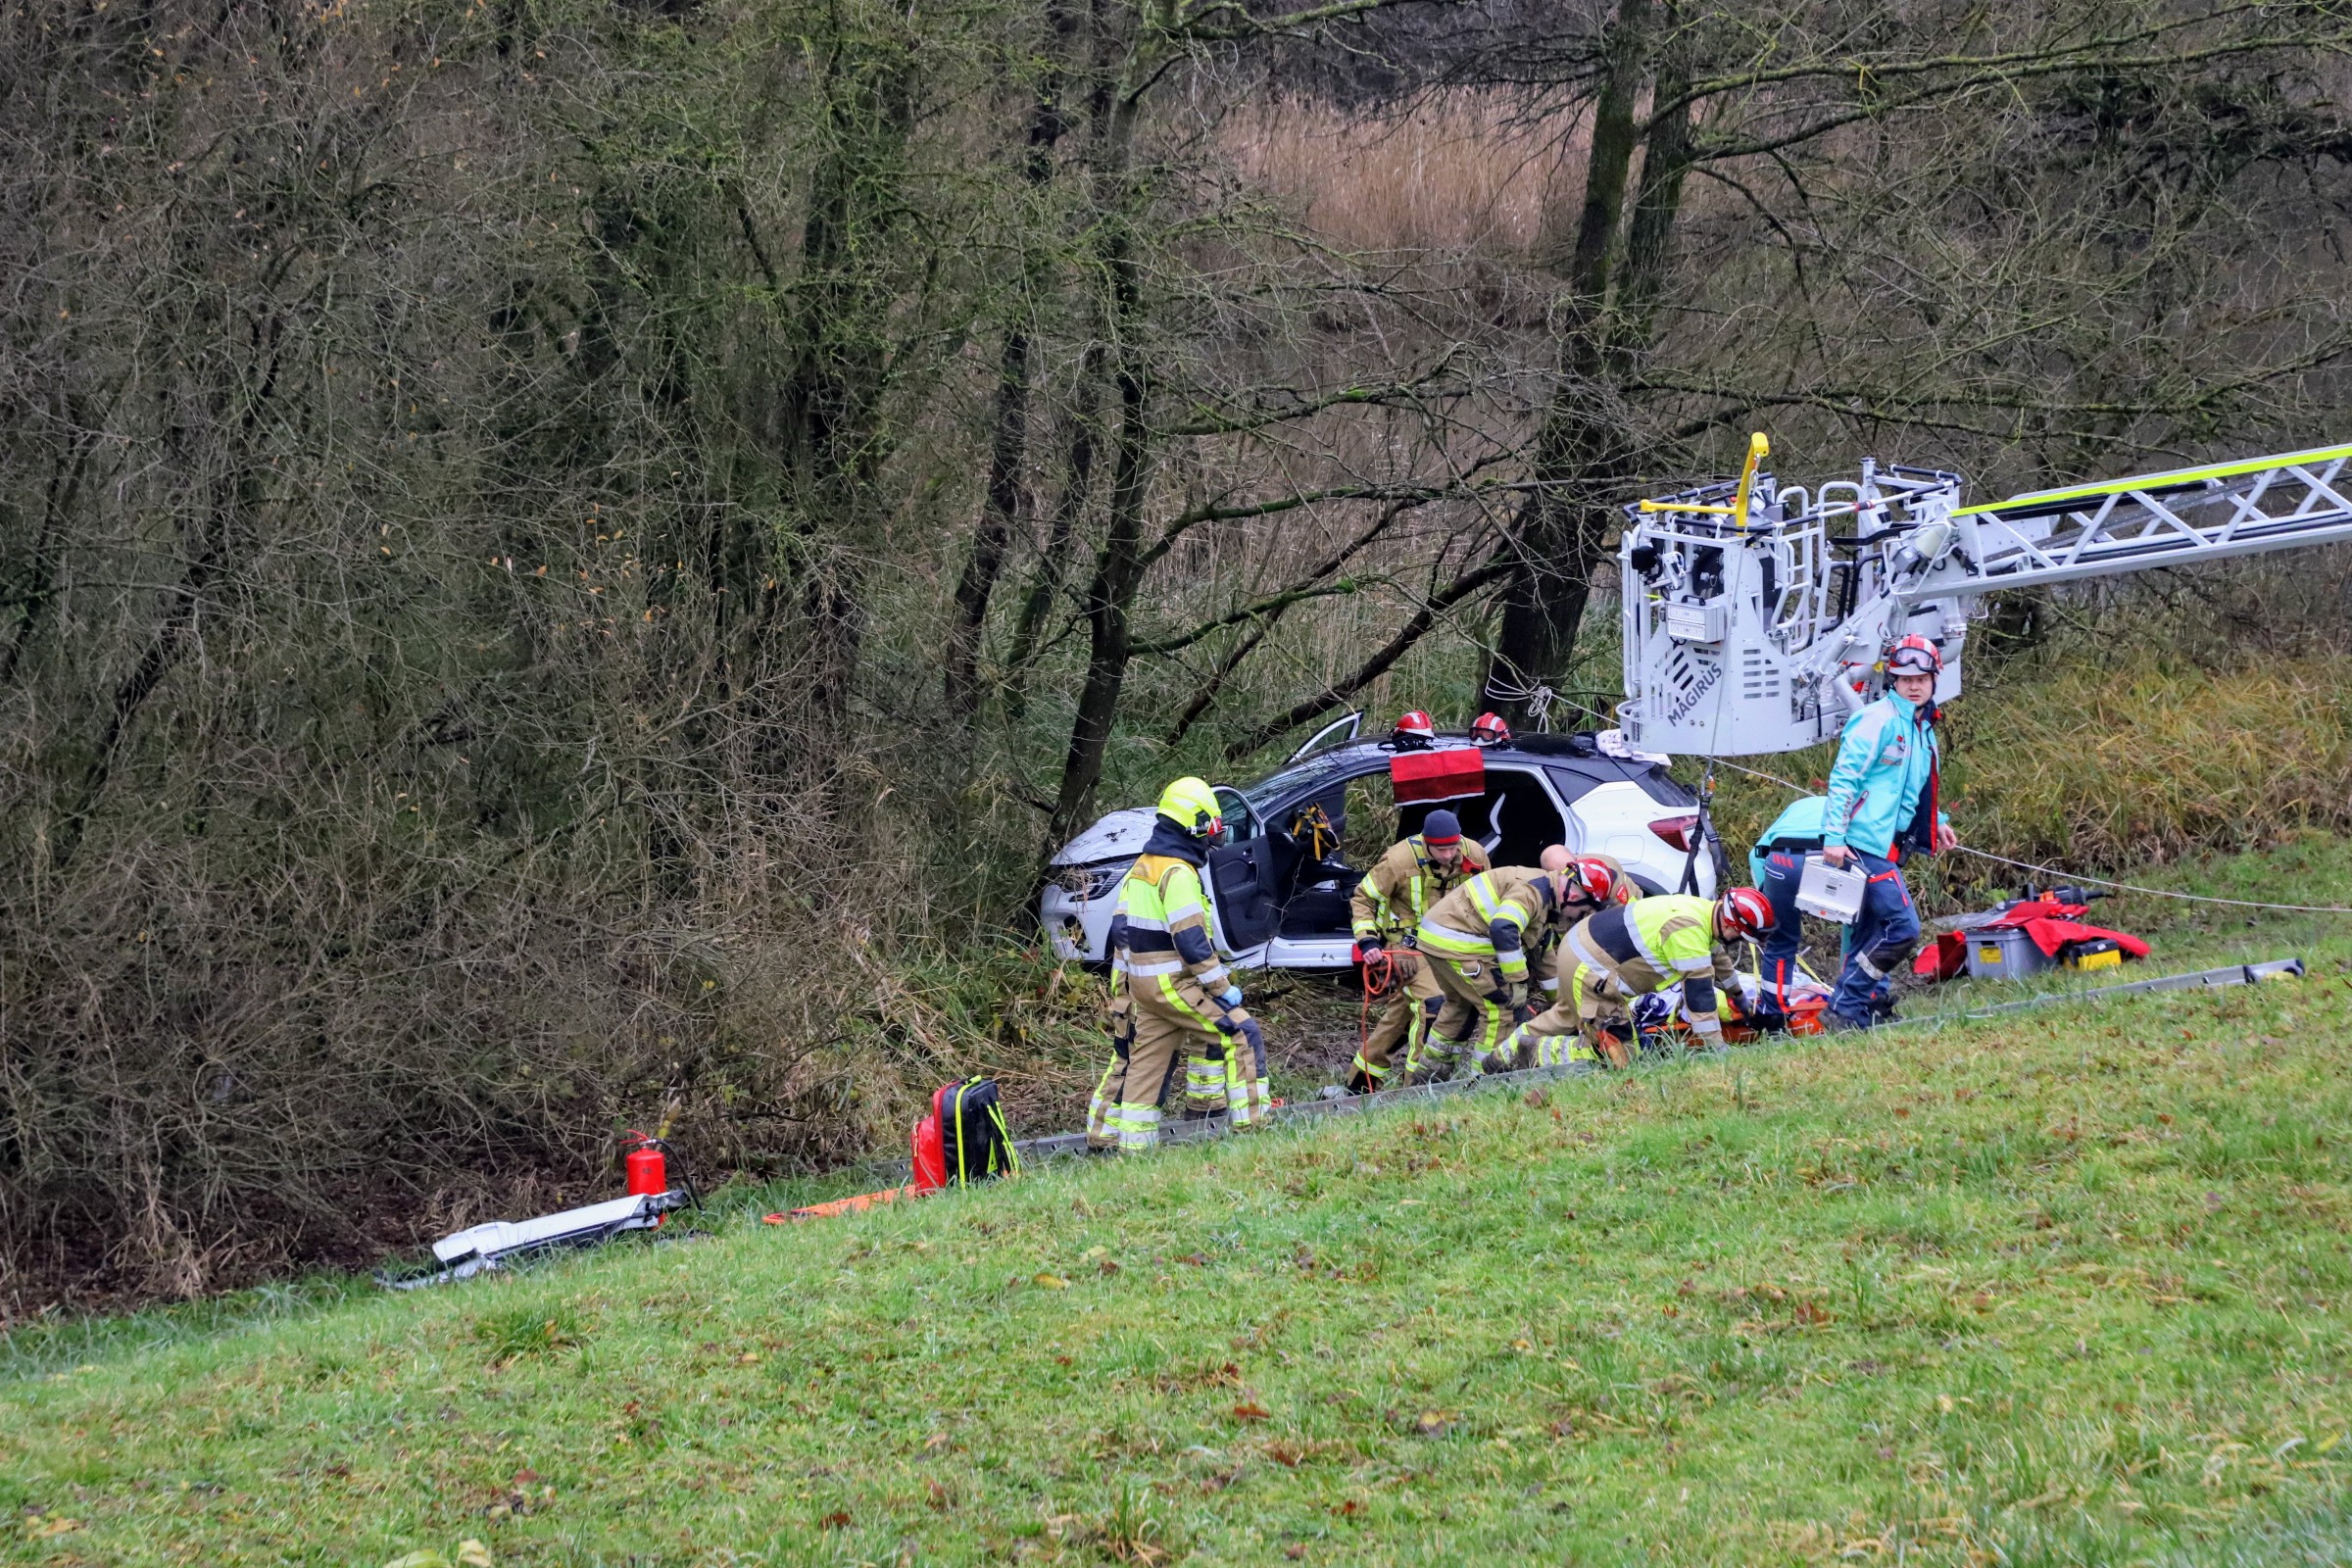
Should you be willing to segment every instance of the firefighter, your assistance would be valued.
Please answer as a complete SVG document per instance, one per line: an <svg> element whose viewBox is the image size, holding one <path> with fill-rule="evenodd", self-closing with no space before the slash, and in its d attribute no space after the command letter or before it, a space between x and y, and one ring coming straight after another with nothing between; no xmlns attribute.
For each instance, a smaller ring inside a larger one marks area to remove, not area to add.
<svg viewBox="0 0 2352 1568"><path fill-rule="evenodd" d="M1629 1009L1632 999L1680 984L1683 1004L1698 1049L1719 1049L1724 1045L1716 996L1717 987L1740 983L1728 944L1771 931L1775 920L1771 904L1754 888L1735 888L1714 901L1684 895L1658 895L1601 910L1575 926L1563 943L1562 964L1574 964L1561 1004L1575 1010L1580 1024L1580 1045L1555 1052L1557 1061L1605 1059L1614 1066L1630 1063L1633 1029Z"/></svg>
<svg viewBox="0 0 2352 1568"><path fill-rule="evenodd" d="M1418 925L1430 906L1470 877L1491 868L1486 851L1474 841L1465 841L1455 812L1439 808L1428 812L1420 832L1394 845L1359 882L1352 899L1352 930L1367 978L1382 964L1390 968L1393 989L1383 1014L1360 1046L1347 1087L1351 1094L1376 1092L1391 1072L1391 1057L1400 1040L1407 1043L1407 1059L1444 1004L1444 995L1416 950Z"/></svg>
<svg viewBox="0 0 2352 1568"><path fill-rule="evenodd" d="M1531 985L1530 950L1540 951L1563 906L1572 858L1563 845L1543 850L1539 868L1497 867L1474 876L1432 906L1418 927L1418 949L1445 1000L1408 1061L1408 1071L1416 1083L1446 1076L1460 1067L1475 1078L1516 1021Z"/></svg>
<svg viewBox="0 0 2352 1568"><path fill-rule="evenodd" d="M1564 967L1573 979L1574 960L1563 961L1564 934L1592 912L1632 903L1642 895L1639 887L1613 857L1593 855L1577 857L1571 862L1561 908L1551 927L1551 935L1529 964L1536 983L1530 1005L1541 1009L1519 1022L1482 1065L1491 1072L1555 1065L1566 1059L1581 1023L1576 1004L1560 996Z"/></svg>
<svg viewBox="0 0 2352 1568"><path fill-rule="evenodd" d="M1212 1070L1236 1131L1261 1123L1270 1104L1263 1029L1242 1006L1243 998L1210 940L1200 868L1224 835L1220 805L1207 783L1189 776L1170 784L1160 799L1152 833L1121 883L1109 933L1113 965L1110 1027L1115 1054L1093 1096L1087 1135L1090 1151L1133 1152L1153 1148L1177 1062L1189 1055Z"/></svg>
<svg viewBox="0 0 2352 1568"><path fill-rule="evenodd" d="M1906 854L1930 855L1959 842L1939 808L1939 746L1935 727L1939 714L1933 697L1943 661L1934 642L1924 636L1907 635L1894 641L1884 661L1890 690L1846 720L1827 785L1822 824L1822 858L1836 866L1856 863L1868 878L1862 907L1847 936L1846 956L1823 1022L1832 1029L1862 1029L1892 1013L1891 977L1917 949L1922 928L1898 864Z"/></svg>

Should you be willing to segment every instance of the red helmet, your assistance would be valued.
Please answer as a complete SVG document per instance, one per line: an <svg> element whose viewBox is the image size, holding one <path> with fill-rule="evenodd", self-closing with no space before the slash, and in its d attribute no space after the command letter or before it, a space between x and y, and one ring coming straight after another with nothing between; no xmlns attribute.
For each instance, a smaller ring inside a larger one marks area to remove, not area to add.
<svg viewBox="0 0 2352 1568"><path fill-rule="evenodd" d="M1884 662L1888 675L1915 674L1940 675L1944 660L1933 640L1918 634L1910 634L1897 639L1889 648Z"/></svg>
<svg viewBox="0 0 2352 1568"><path fill-rule="evenodd" d="M1771 904L1758 890L1748 887L1735 887L1718 899L1715 909L1717 932L1727 939L1751 938L1773 929L1777 921Z"/></svg>
<svg viewBox="0 0 2352 1568"><path fill-rule="evenodd" d="M1508 743L1512 737L1510 728L1499 715L1491 710L1480 714L1471 724L1469 734L1475 745L1488 746Z"/></svg>
<svg viewBox="0 0 2352 1568"><path fill-rule="evenodd" d="M1434 742L1436 734L1431 716L1424 710L1415 710L1404 712L1397 720L1392 733L1392 740L1399 745L1414 746L1428 746Z"/></svg>
<svg viewBox="0 0 2352 1568"><path fill-rule="evenodd" d="M1571 887L1581 889L1589 902L1597 906L1606 906L1618 901L1620 870L1606 858L1596 856L1580 856L1572 860L1568 869Z"/></svg>

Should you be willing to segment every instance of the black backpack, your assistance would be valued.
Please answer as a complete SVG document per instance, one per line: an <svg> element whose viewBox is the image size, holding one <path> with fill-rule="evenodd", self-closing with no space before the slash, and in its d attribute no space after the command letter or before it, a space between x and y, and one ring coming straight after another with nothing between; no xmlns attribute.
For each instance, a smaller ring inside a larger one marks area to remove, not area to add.
<svg viewBox="0 0 2352 1568"><path fill-rule="evenodd" d="M964 1185L1013 1174L1019 1169L1019 1158L1001 1102L999 1087L993 1078L977 1076L939 1088L932 1101L940 1136L947 1183Z"/></svg>

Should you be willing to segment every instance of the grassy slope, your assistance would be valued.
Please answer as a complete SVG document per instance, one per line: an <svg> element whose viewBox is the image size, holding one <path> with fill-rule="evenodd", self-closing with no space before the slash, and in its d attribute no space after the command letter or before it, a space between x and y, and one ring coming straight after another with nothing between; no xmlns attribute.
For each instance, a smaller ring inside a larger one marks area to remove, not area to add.
<svg viewBox="0 0 2352 1568"><path fill-rule="evenodd" d="M1789 1050L1321 1127L1125 1164L1050 1167L1007 1189L784 1231L734 1218L713 1242L619 1251L441 1294L360 1299L154 1346L98 1348L83 1364L0 1385L0 1561L369 1563L479 1537L502 1562L654 1563L1038 1559L1404 1561L2344 1561L2352 1546L2342 1486L2352 1459L2351 924L2206 917L2162 932L2161 967L2299 951L2320 960L2308 981ZM2209 876L2226 891L2352 893L2346 847L2315 840Z"/></svg>

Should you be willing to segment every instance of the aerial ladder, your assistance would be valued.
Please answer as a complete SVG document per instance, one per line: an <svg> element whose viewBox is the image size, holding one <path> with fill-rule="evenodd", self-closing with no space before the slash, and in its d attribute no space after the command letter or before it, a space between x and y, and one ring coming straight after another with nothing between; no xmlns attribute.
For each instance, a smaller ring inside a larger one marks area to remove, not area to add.
<svg viewBox="0 0 2352 1568"><path fill-rule="evenodd" d="M1850 713L1882 692L1884 651L1905 634L1927 635L1944 655L1936 701L1959 695L1968 623L1987 595L2352 538L2352 444L2040 491L1984 505L1962 506L1962 478L1948 471L1864 462L1857 478L1783 487L1763 466L1770 445L1753 435L1740 477L1629 505L1620 548L1625 699L1618 711L1626 742L1644 751L1725 757L1795 751L1837 737Z"/></svg>

